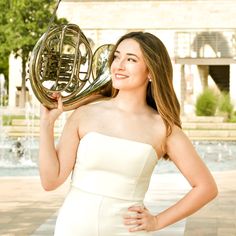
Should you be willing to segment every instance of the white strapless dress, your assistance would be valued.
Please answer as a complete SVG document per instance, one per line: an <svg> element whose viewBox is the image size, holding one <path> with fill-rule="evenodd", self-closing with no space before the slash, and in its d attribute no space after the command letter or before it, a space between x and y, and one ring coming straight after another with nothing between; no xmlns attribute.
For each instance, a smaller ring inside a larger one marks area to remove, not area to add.
<svg viewBox="0 0 236 236"><path fill-rule="evenodd" d="M127 231L131 226L124 225L123 220L123 215L128 213L128 207L135 205L143 205L143 201L148 187L153 170L158 160L157 155L153 147L149 144L106 135L96 132L88 132L81 140L79 145L77 158L72 177L71 188L59 212L55 229L55 236L149 236L153 233L144 231L134 232Z"/></svg>

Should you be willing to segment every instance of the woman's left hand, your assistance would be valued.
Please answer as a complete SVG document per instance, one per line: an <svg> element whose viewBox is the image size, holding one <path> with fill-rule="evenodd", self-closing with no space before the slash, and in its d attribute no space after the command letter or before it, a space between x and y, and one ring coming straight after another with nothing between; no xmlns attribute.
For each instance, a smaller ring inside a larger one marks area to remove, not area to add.
<svg viewBox="0 0 236 236"><path fill-rule="evenodd" d="M132 226L134 227L130 227L129 230L130 232L143 231L147 231L147 232L151 231L155 231L157 228L157 219L155 216L151 215L149 211L146 207L138 206L133 206L128 208L128 211L133 212L133 214L128 214L124 216L124 224L128 226Z"/></svg>

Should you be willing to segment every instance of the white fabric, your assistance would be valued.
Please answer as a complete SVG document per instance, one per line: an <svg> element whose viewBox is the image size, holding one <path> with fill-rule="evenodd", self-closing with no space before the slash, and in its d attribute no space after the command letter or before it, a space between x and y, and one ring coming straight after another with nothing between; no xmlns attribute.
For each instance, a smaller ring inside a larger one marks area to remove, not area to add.
<svg viewBox="0 0 236 236"><path fill-rule="evenodd" d="M149 236L152 234L143 231L132 233L128 232L128 227L123 224L123 216L131 205L143 205L143 200L148 187L151 176L158 159L154 148L149 144L110 136L95 132L89 132L81 139L76 162L72 177L71 189L59 213L56 225L55 236L103 236L130 235Z"/></svg>

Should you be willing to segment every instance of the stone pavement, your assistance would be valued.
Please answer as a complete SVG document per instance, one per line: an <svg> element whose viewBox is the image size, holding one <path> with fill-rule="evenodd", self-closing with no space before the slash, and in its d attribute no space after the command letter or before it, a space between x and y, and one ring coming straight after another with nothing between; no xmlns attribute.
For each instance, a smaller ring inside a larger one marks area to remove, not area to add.
<svg viewBox="0 0 236 236"><path fill-rule="evenodd" d="M185 232L184 236L236 236L236 170L232 171L227 171L214 173L218 186L219 192L218 197L213 201L205 207L195 214L187 219L186 223Z"/></svg>
<svg viewBox="0 0 236 236"><path fill-rule="evenodd" d="M68 188L67 184L64 185L56 190L52 192L46 192L41 188L39 177L0 177L0 184L1 188L0 197L0 236L27 236L32 234L39 226L45 222L45 220L51 217L62 203L63 197Z"/></svg>
<svg viewBox="0 0 236 236"><path fill-rule="evenodd" d="M51 192L45 192L41 187L39 177L1 177L0 182L1 189L0 198L0 236L52 236L57 212L58 209L62 203L69 186L68 182L56 190ZM154 234L156 236L236 236L236 170L232 171L223 171L214 173L219 189L219 195L215 200L190 217ZM174 173L168 173L164 174L154 174L150 186L148 193L145 200L147 207L154 213L164 209L175 202L183 196L190 188L187 182L180 174Z"/></svg>

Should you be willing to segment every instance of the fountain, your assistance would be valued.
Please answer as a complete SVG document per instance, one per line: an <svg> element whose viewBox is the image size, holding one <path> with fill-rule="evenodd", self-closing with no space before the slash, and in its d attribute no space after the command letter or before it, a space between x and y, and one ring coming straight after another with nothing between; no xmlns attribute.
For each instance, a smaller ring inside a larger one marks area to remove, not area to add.
<svg viewBox="0 0 236 236"><path fill-rule="evenodd" d="M24 156L25 152L25 148L22 143L20 139L21 138L17 138L17 139L13 144L10 151L11 152L15 154L15 158L13 158L19 160Z"/></svg>
<svg viewBox="0 0 236 236"><path fill-rule="evenodd" d="M5 86L5 78L3 74L0 74L0 106L3 106L5 103L5 98L7 94L7 92Z"/></svg>
<svg viewBox="0 0 236 236"><path fill-rule="evenodd" d="M196 150L200 156L206 164L211 171L217 171L236 170L236 142L234 141L194 141L192 142ZM155 173L168 173L172 172L173 173L178 172L178 169L171 162L160 160L155 170Z"/></svg>
<svg viewBox="0 0 236 236"><path fill-rule="evenodd" d="M38 141L32 135L26 136L20 136L16 137L8 135L8 131L11 127L4 123L2 117L9 117L13 114L8 109L1 107L0 132L0 176L31 175L37 175L37 157ZM25 115L27 120L27 124L30 124L32 122L30 118ZM28 130L33 130L33 128L27 126L26 130L27 129L26 133L29 134Z"/></svg>
<svg viewBox="0 0 236 236"><path fill-rule="evenodd" d="M38 107L35 106L28 103L24 110L24 114L26 121L25 132L27 135L18 137L10 136L8 135L6 127L3 123L2 115L5 114L10 116L9 109L4 109L1 105L0 109L1 113L0 118L0 176L38 176L38 162L37 158L39 141L35 131L38 127L38 120L34 118L39 111ZM193 144L201 157L207 165L212 171L220 171L236 169L236 142L230 141L193 141ZM177 168L171 162L160 160L155 170L155 173L165 173L178 172ZM63 113L60 119L57 123L56 129L60 132L65 122L67 114Z"/></svg>
<svg viewBox="0 0 236 236"><path fill-rule="evenodd" d="M14 111L10 111L10 109L5 107L0 107L1 112L0 119L0 176L38 176L38 151L39 141L38 137L39 119L39 109L38 104L31 104L27 102L24 110L21 110L14 108ZM8 126L11 122L10 118L9 121L4 123L2 118L4 114L5 117L10 117L14 114L15 115L17 114L17 110L19 110L19 114L23 115L26 119L19 121L24 123L21 128L24 132L17 136L14 134L9 135L8 130L12 127ZM60 117L60 119L56 122L55 129L57 133L60 133L64 125L66 119L67 113L63 113Z"/></svg>

